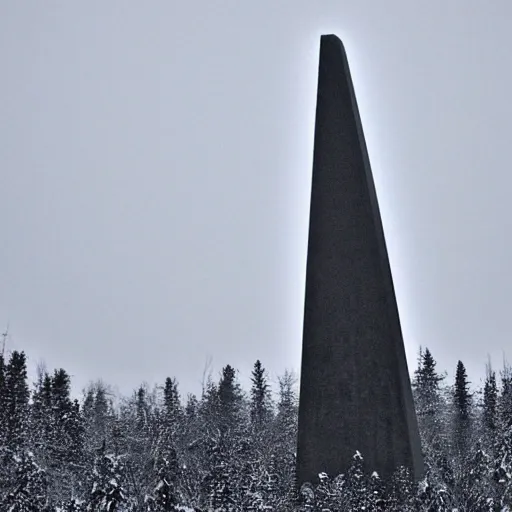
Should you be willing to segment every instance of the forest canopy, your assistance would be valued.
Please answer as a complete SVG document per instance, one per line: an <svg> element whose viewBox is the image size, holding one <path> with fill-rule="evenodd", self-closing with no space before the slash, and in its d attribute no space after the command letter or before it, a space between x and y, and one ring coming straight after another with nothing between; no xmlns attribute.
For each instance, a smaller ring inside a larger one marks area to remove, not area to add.
<svg viewBox="0 0 512 512"><path fill-rule="evenodd" d="M426 469L425 478L416 485L405 468L398 468L391 481L385 482L365 464L364 453L355 452L351 467L342 475L319 474L318 480L295 489L295 467L298 409L297 377L288 371L278 378L277 389L272 390L265 368L259 360L254 363L249 391L241 388L236 369L226 364L218 378L207 377L201 396L180 396L179 383L171 377L152 389L140 384L129 397L116 397L102 381L89 384L81 400L72 399L70 375L62 368L49 372L41 370L35 383L28 383L26 354L19 351L0 356L0 510L8 512L151 512L187 510L206 511L271 511L314 510L329 512L358 510L425 511L511 511L512 498L512 372L507 364L498 374L488 365L484 387L471 394L464 363L457 361L455 382L446 382L446 375L438 372L433 354L427 349L421 350L412 383Z"/></svg>

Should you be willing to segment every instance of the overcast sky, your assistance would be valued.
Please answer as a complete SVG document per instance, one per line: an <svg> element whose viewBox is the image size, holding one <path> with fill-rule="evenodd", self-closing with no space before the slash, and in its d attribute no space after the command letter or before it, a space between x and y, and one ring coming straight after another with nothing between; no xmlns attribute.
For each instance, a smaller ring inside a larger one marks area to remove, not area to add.
<svg viewBox="0 0 512 512"><path fill-rule="evenodd" d="M101 378L129 394L140 382L162 383L166 376L177 376L183 394L200 391L202 372L209 357L214 377L226 363L237 367L245 384L254 361L259 357L274 377L288 368L300 370L301 343L319 44L321 34L337 34L347 50L380 204L410 369L415 370L418 345L428 346L451 380L458 358L463 360L474 383L483 377L488 352L498 370L511 341L512 243L511 174L512 92L512 3L508 1L281 1L7 1L0 2L0 329L10 326L7 350L25 349L32 367L43 358L49 369L64 367L72 376L76 392L93 379Z"/></svg>

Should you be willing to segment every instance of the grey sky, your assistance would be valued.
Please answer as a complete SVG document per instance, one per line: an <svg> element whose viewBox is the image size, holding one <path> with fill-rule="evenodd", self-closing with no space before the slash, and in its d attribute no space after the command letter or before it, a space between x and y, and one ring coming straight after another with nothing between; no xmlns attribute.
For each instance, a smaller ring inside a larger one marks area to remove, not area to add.
<svg viewBox="0 0 512 512"><path fill-rule="evenodd" d="M25 349L33 364L43 357L49 368L64 367L72 374L75 389L100 376L127 394L143 380L154 383L176 375L183 391L199 392L204 363L211 355L214 375L228 362L239 369L245 382L256 357L275 375L290 367L299 370L319 40L322 33L335 33L344 41L349 58L381 208L410 367L413 371L419 344L427 345L449 375L461 357L475 383L483 374L488 352L498 368L511 339L510 310L512 243L510 149L512 126L512 54L512 4L507 1L364 2L356 1L153 1L7 2L0 3L0 191L0 327L10 321L9 349Z"/></svg>

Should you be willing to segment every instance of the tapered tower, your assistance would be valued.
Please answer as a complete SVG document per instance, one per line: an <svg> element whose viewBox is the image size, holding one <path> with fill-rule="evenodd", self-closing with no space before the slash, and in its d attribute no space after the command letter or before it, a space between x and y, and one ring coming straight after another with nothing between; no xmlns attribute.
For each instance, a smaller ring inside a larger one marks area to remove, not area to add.
<svg viewBox="0 0 512 512"><path fill-rule="evenodd" d="M367 470L377 471L382 478L389 477L398 466L403 465L411 469L416 479L422 476L423 466L418 429L397 306L379 209L361 123L346 55L342 42L334 35L321 36L308 248L299 417L297 468L298 484L317 481L318 473L325 471L332 476L346 472L356 450L362 452Z"/></svg>

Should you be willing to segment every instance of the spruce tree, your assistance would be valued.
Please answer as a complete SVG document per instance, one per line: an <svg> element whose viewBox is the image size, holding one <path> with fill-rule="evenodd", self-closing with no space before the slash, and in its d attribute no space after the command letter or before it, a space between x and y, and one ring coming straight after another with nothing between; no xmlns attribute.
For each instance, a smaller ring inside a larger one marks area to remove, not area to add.
<svg viewBox="0 0 512 512"><path fill-rule="evenodd" d="M499 408L500 420L505 428L512 427L512 368L505 362L501 375L501 395L499 401Z"/></svg>
<svg viewBox="0 0 512 512"><path fill-rule="evenodd" d="M125 461L125 468L129 483L127 490L129 494L137 503L139 507L143 507L145 496L152 493L155 481L155 473L158 456L158 434L156 426L156 416L151 395L143 384L134 393L131 399L122 407L120 417L120 426L126 431L126 447L127 455Z"/></svg>
<svg viewBox="0 0 512 512"><path fill-rule="evenodd" d="M3 446L6 441L6 434L7 408L7 395L6 372L6 366L3 353L0 353L0 446Z"/></svg>
<svg viewBox="0 0 512 512"><path fill-rule="evenodd" d="M198 405L198 401L196 395L189 393L187 396L187 401L185 409L185 413L188 421L190 421L196 418L197 417Z"/></svg>
<svg viewBox="0 0 512 512"><path fill-rule="evenodd" d="M289 490L294 488L295 482L295 471L297 439L298 413L298 401L297 380L294 374L288 370L283 375L278 378L279 386L279 393L277 410L277 414L274 420L271 433L273 446L272 451L275 455L275 472L280 475L278 490L283 497Z"/></svg>
<svg viewBox="0 0 512 512"><path fill-rule="evenodd" d="M470 421L472 400L472 396L469 390L469 385L466 370L463 363L459 360L457 364L455 380L454 395L455 418L454 425L455 444L460 455L465 453L470 434Z"/></svg>
<svg viewBox="0 0 512 512"><path fill-rule="evenodd" d="M425 458L430 461L439 466L443 465L443 455L448 449L448 443L441 415L441 411L443 403L441 395L440 383L444 380L444 376L439 375L436 369L437 364L429 349L427 347L424 352L420 351L420 357L419 366L415 373L413 381L413 387L418 424L422 441L422 446ZM441 471L446 472L450 468L442 468Z"/></svg>
<svg viewBox="0 0 512 512"><path fill-rule="evenodd" d="M332 481L326 473L323 472L319 474L319 479L320 481L315 490L315 503L318 510L324 511L331 511L337 506L335 493L333 492L332 485Z"/></svg>
<svg viewBox="0 0 512 512"><path fill-rule="evenodd" d="M124 509L129 510L134 508L130 502L124 485L125 477L124 465L121 458L106 452L106 443L103 443L101 448L97 451L93 473L92 483L87 505L86 512L119 512Z"/></svg>
<svg viewBox="0 0 512 512"><path fill-rule="evenodd" d="M512 368L507 364L505 364L501 375L502 390L498 400L498 425L495 442L494 480L496 487L497 500L501 507L512 506Z"/></svg>
<svg viewBox="0 0 512 512"><path fill-rule="evenodd" d="M54 443L52 436L54 432L53 425L52 392L52 380L49 373L45 372L40 375L32 396L31 421L32 445L37 455L39 460L44 461L47 468L51 457L50 450Z"/></svg>
<svg viewBox="0 0 512 512"><path fill-rule="evenodd" d="M74 449L77 447L73 445L77 440L72 438L71 432L73 428L72 424L74 413L73 403L70 397L70 377L64 369L59 369L54 372L51 384L51 397L54 432L53 455L52 454L53 463L59 467L63 468L71 463Z"/></svg>
<svg viewBox="0 0 512 512"><path fill-rule="evenodd" d="M179 460L178 449L183 433L179 430L182 423L182 413L178 390L178 385L175 379L167 378L164 385L163 412L158 419L159 423L157 445L154 453L155 461L155 480L153 496L153 507L155 511L175 510L178 502L178 487L181 474Z"/></svg>
<svg viewBox="0 0 512 512"><path fill-rule="evenodd" d="M91 450L97 449L103 442L107 440L113 418L111 403L108 398L108 392L107 388L103 382L99 381L92 385L86 396L86 400L84 404L84 410L85 422L87 430L86 436Z"/></svg>
<svg viewBox="0 0 512 512"><path fill-rule="evenodd" d="M496 373L488 366L486 374L486 378L484 386L483 407L483 413L482 417L483 421L484 430L489 440L494 440L496 428L497 416L498 389L496 379Z"/></svg>
<svg viewBox="0 0 512 512"><path fill-rule="evenodd" d="M22 449L26 446L28 430L28 416L29 390L27 382L27 378L26 357L24 352L14 351L11 356L5 372L6 401L5 414L5 426L6 444L8 448L14 451Z"/></svg>
<svg viewBox="0 0 512 512"><path fill-rule="evenodd" d="M234 479L234 468L229 462L229 446L227 446L227 437L222 431L217 439L210 439L207 446L207 466L208 470L202 482L202 503L210 510L234 511L236 506Z"/></svg>
<svg viewBox="0 0 512 512"><path fill-rule="evenodd" d="M434 417L438 409L440 401L440 383L444 380L444 376L439 375L436 369L437 364L429 349L427 347L424 352L420 352L421 356L421 360L419 368L415 371L415 377L413 381L413 389L415 390L416 398L417 413L420 418L430 418Z"/></svg>
<svg viewBox="0 0 512 512"><path fill-rule="evenodd" d="M46 512L50 510L48 498L47 494L48 480L46 473L35 461L33 453L25 449L17 450L16 454L11 454L12 459L10 466L13 468L12 477L9 482L10 489L5 495L0 497L0 510L8 512Z"/></svg>
<svg viewBox="0 0 512 512"><path fill-rule="evenodd" d="M389 497L387 505L389 512L412 512L416 511L416 492L414 480L409 469L403 466L398 468L392 476L389 488Z"/></svg>
<svg viewBox="0 0 512 512"><path fill-rule="evenodd" d="M371 499L369 491L368 493L369 484L369 480L365 473L363 466L363 455L358 451L354 454L352 463L347 472L347 486L345 489L345 493L344 500L347 504L347 510L369 510L371 505Z"/></svg>
<svg viewBox="0 0 512 512"><path fill-rule="evenodd" d="M484 450L480 442L478 440L475 447L472 452L466 471L461 480L461 491L459 497L459 502L463 510L471 510L487 511L491 512L495 510L496 498L491 479L491 457Z"/></svg>
<svg viewBox="0 0 512 512"><path fill-rule="evenodd" d="M180 510L177 508L179 503L177 487L178 473L179 473L178 460L176 452L173 448L169 448L166 455L161 458L157 467L157 482L154 488L153 494L149 500L150 506L148 507L151 512L174 512Z"/></svg>
<svg viewBox="0 0 512 512"><path fill-rule="evenodd" d="M251 421L256 430L260 430L267 422L271 420L271 403L270 390L265 373L265 370L259 360L257 360L253 368L251 379L252 383L251 392Z"/></svg>
<svg viewBox="0 0 512 512"><path fill-rule="evenodd" d="M168 377L165 382L164 389L164 412L167 423L176 429L181 418L181 407L177 381Z"/></svg>
<svg viewBox="0 0 512 512"><path fill-rule="evenodd" d="M236 371L232 366L228 365L223 368L221 378L218 385L218 402L220 417L220 426L222 430L235 430L239 424L243 397L241 389L236 377Z"/></svg>

